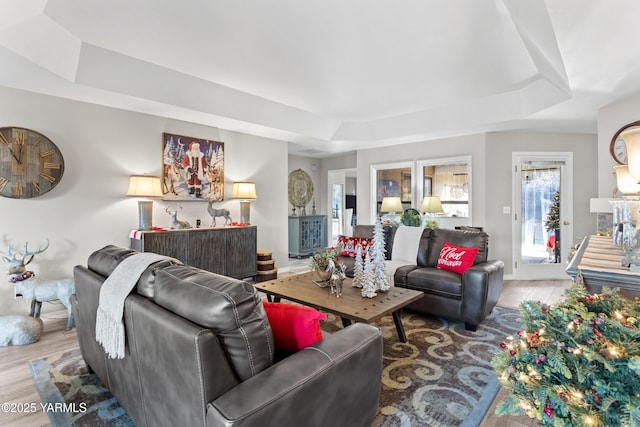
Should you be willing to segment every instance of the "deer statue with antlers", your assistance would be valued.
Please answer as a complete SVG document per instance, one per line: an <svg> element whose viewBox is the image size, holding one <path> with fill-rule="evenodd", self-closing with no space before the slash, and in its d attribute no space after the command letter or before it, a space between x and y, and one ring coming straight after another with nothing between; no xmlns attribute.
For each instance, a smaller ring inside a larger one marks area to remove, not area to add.
<svg viewBox="0 0 640 427"><path fill-rule="evenodd" d="M58 300L67 308L68 314L67 329L71 329L74 325L73 317L70 300L71 295L75 292L75 287L73 279L64 279L44 281L38 281L32 279L35 275L32 271L27 271L26 266L33 260L34 256L43 252L49 247L49 242L47 238L46 244L33 251L28 250L28 241L25 245L20 254L15 253L11 244L9 242L6 256L1 257L9 267L8 273L11 277L9 281L15 284L15 295L31 299L31 306L29 315L35 318L39 318L42 302L46 302Z"/></svg>
<svg viewBox="0 0 640 427"><path fill-rule="evenodd" d="M182 206L178 204L178 209L171 211L168 206L165 210L165 211L171 215L172 219L172 223L171 228L174 229L187 229L191 228L191 227L190 223L186 221L182 221L177 219L177 213L182 210Z"/></svg>
<svg viewBox="0 0 640 427"><path fill-rule="evenodd" d="M45 244L35 251L29 251L28 246L28 242L26 242L19 257L16 253L13 252L13 247L9 241L8 245L7 256L2 256L3 260L9 267L8 274L11 275L21 274L26 272L26 265L30 263L33 260L34 256L43 252L49 247L49 240L47 239Z"/></svg>

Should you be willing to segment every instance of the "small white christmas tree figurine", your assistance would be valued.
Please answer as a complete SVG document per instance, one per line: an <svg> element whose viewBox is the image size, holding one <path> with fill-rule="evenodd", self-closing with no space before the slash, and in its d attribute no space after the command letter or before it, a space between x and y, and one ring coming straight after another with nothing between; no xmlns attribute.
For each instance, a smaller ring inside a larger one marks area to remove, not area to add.
<svg viewBox="0 0 640 427"><path fill-rule="evenodd" d="M364 280L361 295L362 293L362 297L373 298L378 295L375 291L375 286L373 282L371 259L368 250L365 255L364 268Z"/></svg>
<svg viewBox="0 0 640 427"><path fill-rule="evenodd" d="M356 254L354 268L354 274L352 282L352 286L358 288L362 288L364 283L364 271L362 251L362 245L358 244L356 248Z"/></svg>
<svg viewBox="0 0 640 427"><path fill-rule="evenodd" d="M390 287L389 278L387 275L385 265L385 256L386 248L385 250L383 228L380 219L377 219L374 226L372 249L372 280L374 284L374 289L383 292L388 291Z"/></svg>

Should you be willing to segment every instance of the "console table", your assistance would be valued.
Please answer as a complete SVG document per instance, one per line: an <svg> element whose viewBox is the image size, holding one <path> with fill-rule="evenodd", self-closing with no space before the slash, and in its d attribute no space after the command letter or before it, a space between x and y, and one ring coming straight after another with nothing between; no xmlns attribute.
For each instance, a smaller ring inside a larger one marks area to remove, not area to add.
<svg viewBox="0 0 640 427"><path fill-rule="evenodd" d="M223 227L159 231L145 231L138 234L139 238L131 238L131 248L141 252L153 252L173 257L189 265L220 274L236 278L252 277L256 275L257 255L257 229L254 225L243 227Z"/></svg>
<svg viewBox="0 0 640 427"><path fill-rule="evenodd" d="M580 272L585 286L591 293L600 293L603 287L615 287L620 288L620 295L627 297L640 296L640 274L629 270L629 268L622 266L623 253L622 248L612 243L612 237L592 235L585 237L568 266L566 272L576 281Z"/></svg>
<svg viewBox="0 0 640 427"><path fill-rule="evenodd" d="M290 257L298 257L313 254L317 249L325 247L325 215L312 215L308 216L288 216L289 254Z"/></svg>

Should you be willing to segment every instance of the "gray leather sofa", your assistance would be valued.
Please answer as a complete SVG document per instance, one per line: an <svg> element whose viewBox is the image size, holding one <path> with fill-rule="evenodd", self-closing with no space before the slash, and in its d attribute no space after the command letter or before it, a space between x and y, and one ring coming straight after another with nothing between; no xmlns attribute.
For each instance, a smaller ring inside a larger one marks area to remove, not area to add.
<svg viewBox="0 0 640 427"><path fill-rule="evenodd" d="M462 230L425 228L421 238L415 264L398 267L395 272L394 279L395 286L424 291L424 298L410 304L407 309L431 315L441 316L453 320L464 322L466 329L475 331L478 325L492 310L497 303L503 286L504 263L500 260L488 260L488 234L478 230ZM436 266L445 241L459 246L480 248L471 267L461 275L451 271L436 268ZM354 237L371 237L373 229L372 225L357 225L354 229ZM392 254L394 230L387 230L389 239L385 238L387 252ZM349 261L351 266L354 261Z"/></svg>
<svg viewBox="0 0 640 427"><path fill-rule="evenodd" d="M376 413L381 383L382 357L382 333L375 327L358 322L314 344L275 363L272 332L258 294L252 284L165 260L153 264L146 270L125 302L126 355L124 359L109 359L95 339L96 313L101 285L121 261L136 251L108 245L90 255L87 266L75 266L74 273L76 292L72 300L81 352L85 361L115 397L138 426L370 426Z"/></svg>

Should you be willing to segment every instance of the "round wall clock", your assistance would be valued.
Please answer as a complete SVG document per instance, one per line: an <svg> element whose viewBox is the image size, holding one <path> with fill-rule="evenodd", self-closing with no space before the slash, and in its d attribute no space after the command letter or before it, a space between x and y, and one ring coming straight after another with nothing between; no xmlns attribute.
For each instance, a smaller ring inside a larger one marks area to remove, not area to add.
<svg viewBox="0 0 640 427"><path fill-rule="evenodd" d="M0 131L0 196L23 199L37 197L48 192L58 184L64 174L64 159L58 147L48 138L42 134L30 129L15 127L2 127Z"/></svg>
<svg viewBox="0 0 640 427"><path fill-rule="evenodd" d="M612 157L618 164L625 165L627 164L627 159L626 146L624 141L620 134L624 131L634 127L640 127L640 121L636 121L628 124L619 129L614 135L610 143L610 153Z"/></svg>

